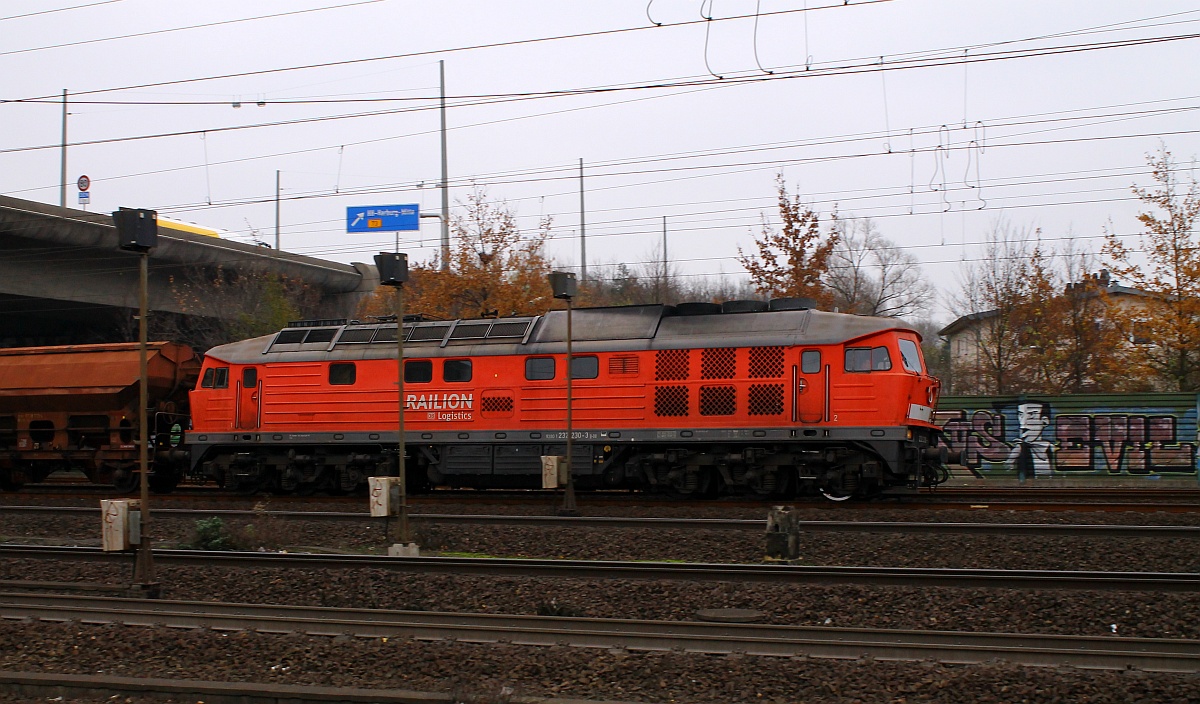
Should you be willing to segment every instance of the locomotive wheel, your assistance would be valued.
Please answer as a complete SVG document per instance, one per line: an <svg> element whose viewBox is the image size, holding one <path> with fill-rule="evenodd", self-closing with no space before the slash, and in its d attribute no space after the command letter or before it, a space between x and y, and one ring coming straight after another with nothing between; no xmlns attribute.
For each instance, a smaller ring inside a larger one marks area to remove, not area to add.
<svg viewBox="0 0 1200 704"><path fill-rule="evenodd" d="M685 499L714 498L716 494L717 484L715 473L708 468L703 467L693 474L682 473L680 477L671 481L668 490L669 495L676 498Z"/></svg>
<svg viewBox="0 0 1200 704"><path fill-rule="evenodd" d="M838 502L846 501L852 498L854 494L844 494L834 490L830 490L822 487L820 490L821 495L828 500Z"/></svg>
<svg viewBox="0 0 1200 704"><path fill-rule="evenodd" d="M787 471L781 470L768 475L763 475L757 480L748 484L748 487L754 496L762 498L785 499L794 497L796 492L794 471Z"/></svg>

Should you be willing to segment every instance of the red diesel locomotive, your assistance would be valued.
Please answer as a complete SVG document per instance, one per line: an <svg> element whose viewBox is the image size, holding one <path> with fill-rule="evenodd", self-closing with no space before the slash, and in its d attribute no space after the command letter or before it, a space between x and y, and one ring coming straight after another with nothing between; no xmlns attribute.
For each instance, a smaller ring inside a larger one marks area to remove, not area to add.
<svg viewBox="0 0 1200 704"><path fill-rule="evenodd" d="M817 490L834 499L939 483L946 478L945 449L932 418L940 383L925 370L917 333L896 320L811 310L804 299L715 304L647 305L574 310L572 340L573 478L578 488L639 488L701 497L731 491L770 497ZM186 434L192 473L239 490L350 491L375 474L395 474L398 415L395 320L379 323L320 321L297 323L276 334L217 347L207 353L198 387L189 395L194 428ZM406 469L410 487L540 487L542 455L566 454L566 310L533 317L443 321L404 321Z"/></svg>

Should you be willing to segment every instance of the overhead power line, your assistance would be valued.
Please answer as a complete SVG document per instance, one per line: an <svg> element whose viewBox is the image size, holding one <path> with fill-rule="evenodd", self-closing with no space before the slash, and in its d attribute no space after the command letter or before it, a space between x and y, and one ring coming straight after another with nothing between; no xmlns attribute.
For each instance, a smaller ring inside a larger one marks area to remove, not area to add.
<svg viewBox="0 0 1200 704"><path fill-rule="evenodd" d="M0 21L6 21L26 18L43 15L65 12L121 2L125 0L100 0L100 1L61 8L43 10L8 16L0 17Z"/></svg>
<svg viewBox="0 0 1200 704"><path fill-rule="evenodd" d="M0 52L0 57L54 49L80 46L141 37L152 36L184 31L230 25L247 22L291 16L377 3L385 0L357 0L346 3L270 14L251 17L217 21L186 26L139 32L121 35L10 50Z"/></svg>
<svg viewBox="0 0 1200 704"><path fill-rule="evenodd" d="M710 21L702 19L659 25L639 26L507 41L360 58L274 68L164 81L82 91L73 95L78 96L179 85L281 73L361 64L419 57L560 41L658 30L704 24ZM879 4L890 0L845 0L840 3L826 5L713 18L711 22L723 22L771 16L813 12L847 7ZM29 99L53 98L53 95L44 95Z"/></svg>
<svg viewBox="0 0 1200 704"><path fill-rule="evenodd" d="M865 72L908 70L1004 60L1049 56L1199 39L1200 33L1182 35L1132 39L962 56L947 56L930 59L898 62L882 66L876 61L865 64L850 64L824 69L781 71L766 75L670 81L632 85L551 91L471 96L461 96L449 101L456 108L498 104L519 101L606 94L629 91L745 85L773 81L849 75ZM201 129L185 130L72 142L66 146L75 147L171 137L189 136L359 118L438 109L431 98L397 98L393 100L421 100L431 103L427 106L414 106L384 110ZM63 148L61 143L0 149L0 154ZM1 102L28 102L27 99Z"/></svg>

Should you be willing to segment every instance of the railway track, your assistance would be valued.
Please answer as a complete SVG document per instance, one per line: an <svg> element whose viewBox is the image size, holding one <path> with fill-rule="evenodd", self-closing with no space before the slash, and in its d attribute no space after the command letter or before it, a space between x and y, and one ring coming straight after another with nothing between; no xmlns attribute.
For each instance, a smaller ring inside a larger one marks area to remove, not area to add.
<svg viewBox="0 0 1200 704"><path fill-rule="evenodd" d="M121 598L22 594L0 593L1 618L233 631L248 630L270 633L299 633L312 636L350 636L362 638L404 638L543 646L561 645L632 650L682 650L695 653L856 659L866 654L877 659L910 661L935 659L947 663L977 663L997 659L1028 665L1185 672L1200 672L1200 640L840 628L681 621L653 621L513 615L475 614L127 599Z"/></svg>
<svg viewBox="0 0 1200 704"><path fill-rule="evenodd" d="M305 569L378 569L416 573L466 574L484 576L683 581L792 584L852 584L976 588L1155 591L1190 592L1200 591L1200 574L1123 572L819 566L776 564L725 564L447 557L386 557L365 555L154 550L154 561L161 565L191 565L244 568ZM131 556L88 547L48 547L0 544L0 558L76 561L128 561Z"/></svg>
<svg viewBox="0 0 1200 704"><path fill-rule="evenodd" d="M967 508L1024 511L1200 512L1200 488L1186 486L1158 487L1058 487L1005 485L999 486L944 487L890 495L867 501L856 501L834 504L818 497L802 497L788 500L747 497L729 497L708 501L695 501L624 491L581 493L577 500L581 507L601 507L614 504L648 507L659 506L693 506L762 507L784 503L842 511L878 508L956 510ZM366 501L365 496L244 495L227 492L212 486L184 486L172 494L154 495L153 505L177 504L207 500L217 500L230 503L253 503L267 500L275 504L340 504L362 506ZM560 495L553 491L532 490L510 491L440 490L432 493L411 495L408 502L415 506L434 506L447 503L467 505L555 505ZM42 499L121 498L112 488L76 482L54 482L27 487L11 498L36 497Z"/></svg>
<svg viewBox="0 0 1200 704"><path fill-rule="evenodd" d="M1200 527L1173 526L1006 523L844 521L796 521L804 532L842 532L920 534L963 534L1143 538L1200 538ZM529 526L564 528L644 528L653 529L765 531L766 520L626 517L580 517L462 514L429 514L413 513L408 517L412 522L462 525ZM154 509L153 516L186 520L216 517L231 520L259 520L266 518L294 521L335 522L368 524L380 520L361 512L291 511L270 511L227 509ZM88 507L0 506L0 515L75 515L99 517L100 509Z"/></svg>

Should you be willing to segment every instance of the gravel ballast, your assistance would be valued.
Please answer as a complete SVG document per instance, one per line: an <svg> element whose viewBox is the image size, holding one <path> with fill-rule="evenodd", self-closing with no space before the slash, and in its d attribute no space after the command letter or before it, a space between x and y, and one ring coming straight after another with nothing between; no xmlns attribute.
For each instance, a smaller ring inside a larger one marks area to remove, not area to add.
<svg viewBox="0 0 1200 704"><path fill-rule="evenodd" d="M503 701L502 687L525 696L563 696L643 702L895 702L928 701L1060 702L1200 701L1200 676L1021 667L998 663L976 666L702 655L432 642L310 638L305 636L0 622L0 669L164 677L465 692L482 702ZM828 626L1200 638L1200 594L708 583L405 574L379 570L303 570L160 566L157 570L167 598L263 603L518 614L553 613L593 617L692 620L699 609L740 608L762 611L770 623ZM1165 571L1197 572L1198 540L819 533L801 551L809 564ZM425 550L546 558L760 562L764 535L755 531L556 528L417 524L418 538ZM255 534L268 542L362 552L377 551L384 545L382 526L263 519L256 520ZM6 541L96 544L98 520L67 515L60 518L0 516L0 532ZM7 560L0 564L0 579L121 583L129 580L131 565ZM153 525L157 540L175 543L191 541L194 521L158 518ZM1079 515L1006 513L1000 522L1087 522ZM859 511L858 520L931 520L912 511ZM936 521L979 521L995 513L937 512ZM1175 515L1138 516L1122 523L1189 524ZM844 520L823 510L811 520Z"/></svg>

